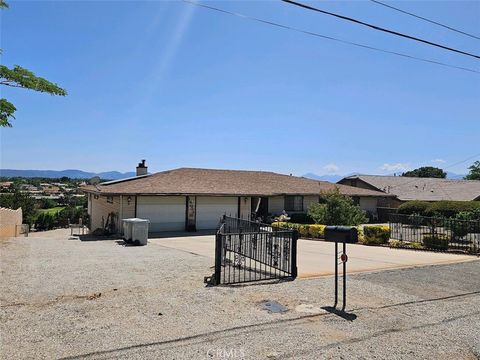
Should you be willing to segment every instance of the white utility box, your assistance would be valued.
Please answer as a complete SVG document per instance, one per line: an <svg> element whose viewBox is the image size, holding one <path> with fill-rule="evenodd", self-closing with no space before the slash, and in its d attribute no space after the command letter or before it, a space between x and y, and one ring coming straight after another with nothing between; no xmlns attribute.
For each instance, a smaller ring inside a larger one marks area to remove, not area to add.
<svg viewBox="0 0 480 360"><path fill-rule="evenodd" d="M123 230L123 239L127 241L130 241L132 238L132 219L124 219L122 220Z"/></svg>
<svg viewBox="0 0 480 360"><path fill-rule="evenodd" d="M132 220L131 224L132 228L132 236L131 238L134 244L139 245L147 245L149 226L149 220L145 219L142 219L136 218Z"/></svg>

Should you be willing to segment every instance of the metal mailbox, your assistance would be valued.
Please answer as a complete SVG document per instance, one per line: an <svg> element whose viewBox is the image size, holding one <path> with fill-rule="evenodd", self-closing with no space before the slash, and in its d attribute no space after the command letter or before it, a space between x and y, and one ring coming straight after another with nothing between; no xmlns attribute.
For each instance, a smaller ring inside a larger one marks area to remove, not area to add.
<svg viewBox="0 0 480 360"><path fill-rule="evenodd" d="M346 226L326 226L324 234L326 241L352 243L358 243L358 232L356 227Z"/></svg>

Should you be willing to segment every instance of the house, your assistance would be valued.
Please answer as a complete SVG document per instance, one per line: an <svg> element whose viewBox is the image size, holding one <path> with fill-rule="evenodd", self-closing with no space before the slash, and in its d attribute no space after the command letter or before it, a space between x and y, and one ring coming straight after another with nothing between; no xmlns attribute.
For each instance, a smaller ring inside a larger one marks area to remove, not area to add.
<svg viewBox="0 0 480 360"><path fill-rule="evenodd" d="M137 168L137 177L81 187L88 197L88 211L91 221L90 230L106 227L107 223L115 225L116 230L120 230L121 219L135 217L149 219L151 232L215 229L223 214L250 219L252 212L261 217L269 214L276 215L285 210L290 214L306 212L311 204L319 202L321 192L339 188L340 192L352 197L364 209L372 212L376 211L378 199L391 196L378 191L353 187L270 172L258 171L223 170L189 168L181 168L149 175L143 161Z"/></svg>
<svg viewBox="0 0 480 360"><path fill-rule="evenodd" d="M438 178L427 178L392 176L362 175L355 175L346 177L339 181L338 184L357 187L363 189L382 191L388 194L395 195L397 198L384 198L379 204L379 206L392 207L397 207L403 202L411 200L436 201L444 200L471 201L473 200L480 201L480 180L454 180Z"/></svg>

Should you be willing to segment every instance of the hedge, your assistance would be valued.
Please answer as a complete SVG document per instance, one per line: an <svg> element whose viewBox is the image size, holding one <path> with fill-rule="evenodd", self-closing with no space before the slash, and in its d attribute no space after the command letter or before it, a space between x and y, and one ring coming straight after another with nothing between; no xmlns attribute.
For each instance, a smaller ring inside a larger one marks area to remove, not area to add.
<svg viewBox="0 0 480 360"><path fill-rule="evenodd" d="M423 244L426 248L436 250L447 250L448 248L448 239L445 235L441 234L427 234L429 235L424 235L423 240Z"/></svg>
<svg viewBox="0 0 480 360"><path fill-rule="evenodd" d="M470 212L475 210L480 209L480 201L440 201L431 204L427 209L425 213L428 216L441 216L449 218L455 216L461 212Z"/></svg>
<svg viewBox="0 0 480 360"><path fill-rule="evenodd" d="M390 230L389 226L381 225L367 225L363 227L363 236L359 238L359 242L365 245L382 245L388 243L390 236Z"/></svg>
<svg viewBox="0 0 480 360"><path fill-rule="evenodd" d="M415 200L413 201L409 201L399 206L398 213L407 215L416 214L429 217L438 217L436 216L451 218L449 217L454 217L461 212L471 212L480 209L480 201L455 201L445 200L434 202L428 202Z"/></svg>
<svg viewBox="0 0 480 360"><path fill-rule="evenodd" d="M424 215L426 211L429 207L431 203L424 201L414 200L412 201L408 201L402 204L398 207L397 212L400 214L411 215L413 214Z"/></svg>
<svg viewBox="0 0 480 360"><path fill-rule="evenodd" d="M368 245L375 245L386 244L390 237L390 230L389 226L381 225L366 225L364 226L357 226L358 238L360 243ZM274 222L271 227L297 230L302 238L324 238L324 234L326 225L316 224L304 224L285 222Z"/></svg>
<svg viewBox="0 0 480 360"><path fill-rule="evenodd" d="M326 225L314 224L304 224L285 222L272 222L272 227L280 228L297 230L301 237L312 238L324 238L324 232Z"/></svg>

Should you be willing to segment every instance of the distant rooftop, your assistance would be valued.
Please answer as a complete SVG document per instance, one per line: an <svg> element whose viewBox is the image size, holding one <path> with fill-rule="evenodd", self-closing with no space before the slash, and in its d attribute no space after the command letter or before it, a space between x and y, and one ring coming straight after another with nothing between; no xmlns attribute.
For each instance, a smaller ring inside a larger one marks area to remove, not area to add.
<svg viewBox="0 0 480 360"><path fill-rule="evenodd" d="M423 178L396 176L364 175L351 175L339 181L340 184L346 179L348 180L357 179L362 181L381 191L395 195L401 200L421 200L428 201L451 200L463 201L476 200L480 200L480 180L459 180L435 178Z"/></svg>

